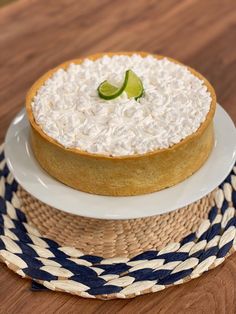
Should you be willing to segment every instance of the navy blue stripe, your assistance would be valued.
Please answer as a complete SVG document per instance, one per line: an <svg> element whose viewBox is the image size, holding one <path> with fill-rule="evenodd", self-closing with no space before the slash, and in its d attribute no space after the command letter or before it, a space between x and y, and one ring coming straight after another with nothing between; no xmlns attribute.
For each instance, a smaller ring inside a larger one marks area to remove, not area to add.
<svg viewBox="0 0 236 314"><path fill-rule="evenodd" d="M136 281L140 281L145 280L145 278L149 277L147 276L152 276L153 272L153 269L149 268L146 268L142 269L134 271L128 273L128 276L130 276L136 279L134 280Z"/></svg>
<svg viewBox="0 0 236 314"><path fill-rule="evenodd" d="M23 223L23 222L27 222L27 219L25 215L20 209L16 208L15 207L16 213L16 215L18 220Z"/></svg>
<svg viewBox="0 0 236 314"><path fill-rule="evenodd" d="M21 259L25 261L26 264L32 268L39 268L45 265L39 260L23 253L24 254L18 254L20 253L16 254L14 255L16 255L21 258Z"/></svg>
<svg viewBox="0 0 236 314"><path fill-rule="evenodd" d="M204 249L200 249L202 250L197 251L190 255L190 257L192 257L199 258L204 251Z"/></svg>
<svg viewBox="0 0 236 314"><path fill-rule="evenodd" d="M211 224L215 218L216 217L218 212L218 208L215 206L213 206L209 213L208 218L210 220Z"/></svg>
<svg viewBox="0 0 236 314"><path fill-rule="evenodd" d="M201 256L199 258L199 263L211 256L215 256L219 250L218 246L213 246L215 247L212 247L203 252Z"/></svg>
<svg viewBox="0 0 236 314"><path fill-rule="evenodd" d="M229 205L228 206L228 201L225 199L224 199L221 209L222 216L224 214L227 209Z"/></svg>
<svg viewBox="0 0 236 314"><path fill-rule="evenodd" d="M116 293L120 292L123 288L122 287L118 287L113 285L105 285L107 286L103 286L95 288L90 289L87 291L86 292L92 295L101 295L105 294L103 295L109 294Z"/></svg>
<svg viewBox="0 0 236 314"><path fill-rule="evenodd" d="M53 240L43 237L41 239L45 241L51 250L52 246L54 248L59 248L60 247L58 243Z"/></svg>
<svg viewBox="0 0 236 314"><path fill-rule="evenodd" d="M225 228L226 231L229 227L233 226L236 226L236 217L235 216L231 218L228 222Z"/></svg>
<svg viewBox="0 0 236 314"><path fill-rule="evenodd" d="M0 199L0 213L4 214L8 213L6 211L6 202L1 196Z"/></svg>
<svg viewBox="0 0 236 314"><path fill-rule="evenodd" d="M99 265L99 268L104 269L104 273L103 271L102 275L111 274L121 274L127 272L131 267L124 263L119 263L117 264L113 264L107 265L103 264Z"/></svg>
<svg viewBox="0 0 236 314"><path fill-rule="evenodd" d="M158 283L160 285L169 285L174 283L179 280L184 278L192 273L192 268L190 269L184 270L177 273L171 274L168 276L164 278L159 280Z"/></svg>
<svg viewBox="0 0 236 314"><path fill-rule="evenodd" d="M232 195L232 201L235 208L236 206L236 190L233 190Z"/></svg>
<svg viewBox="0 0 236 314"><path fill-rule="evenodd" d="M180 243L181 243L181 246L189 242L195 241L196 237L196 233L195 232L188 235L184 238L182 240Z"/></svg>
<svg viewBox="0 0 236 314"><path fill-rule="evenodd" d="M54 258L55 259L50 259L57 262L65 268L72 272L74 275L75 276L83 276L89 278L97 278L97 273L92 269L87 266L81 265L79 265L71 261L66 259L62 259Z"/></svg>
<svg viewBox="0 0 236 314"><path fill-rule="evenodd" d="M12 223L13 221L14 227L15 228L9 228L13 233L17 231L15 230L23 232L27 232L23 224L17 220L11 219ZM2 214L0 214L0 226L1 224L4 228L5 226L4 220Z"/></svg>
<svg viewBox="0 0 236 314"><path fill-rule="evenodd" d="M101 257L93 255L84 255L79 258L82 259L83 259L93 264L97 264L101 262L103 259Z"/></svg>
<svg viewBox="0 0 236 314"><path fill-rule="evenodd" d="M231 176L233 171L231 171L231 173L225 178L224 183L230 183L231 185Z"/></svg>
<svg viewBox="0 0 236 314"><path fill-rule="evenodd" d="M135 271L128 273L128 276L134 277L135 279L135 281L152 280L158 280L167 276L171 273L171 270L165 269L158 270L154 270L150 268L145 268L147 269L143 269Z"/></svg>
<svg viewBox="0 0 236 314"><path fill-rule="evenodd" d="M221 225L222 224L218 223L213 225L208 229L207 234L207 242L208 242L213 239L216 235L220 235L221 233Z"/></svg>
<svg viewBox="0 0 236 314"><path fill-rule="evenodd" d="M10 202L11 202L12 198L12 191L11 184L10 186L7 182L5 185L5 200L6 200Z"/></svg>
<svg viewBox="0 0 236 314"><path fill-rule="evenodd" d="M50 252L52 252L52 253L58 260L67 258L68 256L68 255L61 251L56 247L52 247L50 248Z"/></svg>
<svg viewBox="0 0 236 314"><path fill-rule="evenodd" d="M4 243L0 238L0 250L5 250L6 248Z"/></svg>
<svg viewBox="0 0 236 314"><path fill-rule="evenodd" d="M4 152L3 150L0 154L0 162L2 162L4 158Z"/></svg>
<svg viewBox="0 0 236 314"><path fill-rule="evenodd" d="M22 232L22 230L18 229L10 229L12 233L16 235L19 241L20 240L22 242L26 243L33 244L32 240L31 239L26 232Z"/></svg>
<svg viewBox="0 0 236 314"><path fill-rule="evenodd" d="M38 257L38 255L35 250L26 244L23 244L25 243L19 241L15 241L15 242L21 249L23 254L25 254L31 257Z"/></svg>
<svg viewBox="0 0 236 314"><path fill-rule="evenodd" d="M7 166L7 164L5 164L5 165L1 172L2 172L2 177L3 175L6 179L9 173L9 170Z"/></svg>
<svg viewBox="0 0 236 314"><path fill-rule="evenodd" d="M0 235L5 235L4 226L3 228L2 224L0 224Z"/></svg>
<svg viewBox="0 0 236 314"><path fill-rule="evenodd" d="M12 180L14 181L12 182L11 187L12 191L16 192L18 187L18 184L16 180Z"/></svg>
<svg viewBox="0 0 236 314"><path fill-rule="evenodd" d="M203 240L206 240L207 236L207 234L208 230L206 230L200 237L197 242L199 242Z"/></svg>
<svg viewBox="0 0 236 314"><path fill-rule="evenodd" d="M28 276L34 279L49 281L52 280L57 280L58 278L58 277L51 274L47 272L37 268L37 269L29 267L23 270L23 272Z"/></svg>
<svg viewBox="0 0 236 314"><path fill-rule="evenodd" d="M223 190L224 182L223 182L217 187L222 190Z"/></svg>
<svg viewBox="0 0 236 314"><path fill-rule="evenodd" d="M173 252L169 253L165 253L157 256L157 259L165 259L165 261L166 263L176 261L183 261L188 258L189 254L185 252Z"/></svg>
<svg viewBox="0 0 236 314"><path fill-rule="evenodd" d="M70 277L70 279L85 285L90 287L91 288L95 288L103 285L107 282L103 279L98 277L90 277L79 275L80 276L77 275Z"/></svg>
<svg viewBox="0 0 236 314"><path fill-rule="evenodd" d="M151 260L156 258L157 257L157 253L159 252L155 251L147 251L145 252L144 252L136 256L131 259L130 260L130 261L143 260Z"/></svg>
<svg viewBox="0 0 236 314"><path fill-rule="evenodd" d="M223 246L219 251L217 255L218 259L219 258L225 257L227 253L228 253L231 248L233 244L233 240Z"/></svg>
<svg viewBox="0 0 236 314"><path fill-rule="evenodd" d="M31 291L35 292L48 290L46 287L40 284L35 281L32 280L31 289Z"/></svg>

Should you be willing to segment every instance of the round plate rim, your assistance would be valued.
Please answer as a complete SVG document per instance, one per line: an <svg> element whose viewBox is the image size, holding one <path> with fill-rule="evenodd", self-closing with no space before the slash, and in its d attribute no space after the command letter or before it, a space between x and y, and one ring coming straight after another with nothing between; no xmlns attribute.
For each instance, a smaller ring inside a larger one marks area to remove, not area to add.
<svg viewBox="0 0 236 314"><path fill-rule="evenodd" d="M8 167L13 174L20 185L28 192L41 201L51 206L68 213L91 218L102 219L129 219L142 218L167 213L187 205L203 197L210 192L220 184L230 172L236 160L236 133L234 123L224 109L218 104L214 120L215 122L215 144L212 152L206 163L194 174L189 178L173 187L157 192L145 195L127 197L114 197L93 195L75 190L59 182L48 175L38 164L33 155L29 142L29 126L24 108L18 115L17 115L11 124L7 132L5 142L5 154ZM193 189L194 184L199 186L198 192ZM201 181L207 173L207 182ZM209 185L209 172L213 178ZM221 171L216 174L214 178L213 170ZM232 146L222 145L226 142ZM17 158L13 152L18 152ZM219 160L223 158L224 164ZM224 127L219 125L224 122ZM178 199L173 197L178 195ZM205 184L204 188L201 184Z"/></svg>

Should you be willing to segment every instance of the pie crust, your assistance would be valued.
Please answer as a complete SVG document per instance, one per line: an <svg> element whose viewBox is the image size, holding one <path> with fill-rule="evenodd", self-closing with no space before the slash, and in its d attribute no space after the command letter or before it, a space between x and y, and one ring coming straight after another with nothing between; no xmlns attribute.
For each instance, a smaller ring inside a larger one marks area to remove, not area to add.
<svg viewBox="0 0 236 314"><path fill-rule="evenodd" d="M80 64L85 59L76 59L64 63L46 73L33 84L28 93L26 99L26 108L31 130L31 145L35 156L39 163L46 172L58 180L69 186L82 191L94 194L114 196L124 196L145 194L157 191L174 185L186 179L199 169L204 163L208 157L213 147L214 141L213 119L216 106L216 97L214 89L208 81L200 74L189 67L188 68L194 75L203 80L212 98L210 109L205 120L201 125L196 132L169 148L165 149L160 149L143 154L138 154L126 156L110 156L99 154L94 154L83 151L76 148L66 148L43 132L40 126L36 122L32 110L32 101L38 90L51 75L60 68L67 68L70 63ZM93 60L100 58L105 54L110 56L118 54L123 55L130 55L137 53L144 57L150 54L143 52L122 52L118 53L102 53L86 57ZM157 58L164 58L163 56L157 55L153 56ZM175 59L167 58L173 62L178 63Z"/></svg>

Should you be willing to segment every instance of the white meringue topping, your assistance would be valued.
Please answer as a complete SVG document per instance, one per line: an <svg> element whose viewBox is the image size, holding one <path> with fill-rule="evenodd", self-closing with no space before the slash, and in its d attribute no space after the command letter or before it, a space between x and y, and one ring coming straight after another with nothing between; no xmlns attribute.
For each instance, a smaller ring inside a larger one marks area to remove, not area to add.
<svg viewBox="0 0 236 314"><path fill-rule="evenodd" d="M92 153L116 156L121 156L146 153L157 149L168 148L197 131L209 111L211 102L211 96L203 81L192 74L186 67L170 61L166 58L159 60L151 56L143 57L136 54L131 56L119 55L110 57L106 56L94 61L87 59L80 65L70 64L66 70L60 69L53 74L38 91L32 102L33 113L36 121L46 134L67 148L75 148ZM133 70L141 78L144 88L144 95L136 101L133 97L129 100L125 92L119 97L109 101L101 99L98 95L97 88L102 81L107 80L114 85L119 86L123 83L125 71L129 69Z"/></svg>

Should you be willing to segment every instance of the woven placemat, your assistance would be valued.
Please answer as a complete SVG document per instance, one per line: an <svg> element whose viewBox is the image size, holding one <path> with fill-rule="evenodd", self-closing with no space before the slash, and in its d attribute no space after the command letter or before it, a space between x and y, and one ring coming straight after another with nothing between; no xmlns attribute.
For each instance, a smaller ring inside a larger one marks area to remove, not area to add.
<svg viewBox="0 0 236 314"><path fill-rule="evenodd" d="M0 259L11 269L22 277L31 279L49 289L66 292L84 297L108 299L134 297L141 294L159 291L167 287L179 284L200 276L204 272L215 267L224 261L227 256L236 250L236 209L236 166L221 185L214 191L199 201L191 205L168 214L147 218L119 221L90 219L67 214L50 207L40 202L19 187L6 165L4 157L3 146L0 150Z"/></svg>

